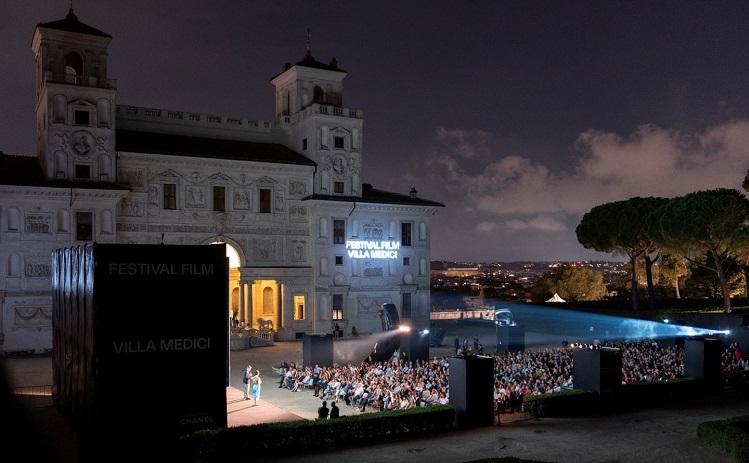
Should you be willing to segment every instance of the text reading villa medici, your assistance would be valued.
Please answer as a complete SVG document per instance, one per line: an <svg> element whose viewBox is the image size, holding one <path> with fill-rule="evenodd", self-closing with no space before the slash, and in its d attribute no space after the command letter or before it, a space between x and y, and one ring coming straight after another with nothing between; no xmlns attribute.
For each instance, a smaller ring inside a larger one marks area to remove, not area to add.
<svg viewBox="0 0 749 463"><path fill-rule="evenodd" d="M150 263L109 263L108 269L110 275L131 276L191 276L214 275L214 268L213 264L182 263Z"/></svg>

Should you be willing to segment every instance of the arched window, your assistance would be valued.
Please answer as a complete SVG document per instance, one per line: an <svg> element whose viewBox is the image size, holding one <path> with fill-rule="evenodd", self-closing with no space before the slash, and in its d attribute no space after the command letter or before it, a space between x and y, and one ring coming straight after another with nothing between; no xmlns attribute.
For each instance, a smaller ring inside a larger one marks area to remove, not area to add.
<svg viewBox="0 0 749 463"><path fill-rule="evenodd" d="M100 165L99 168L99 172L100 180L104 181L108 181L111 176L111 161L109 157L110 156L102 155L99 161Z"/></svg>
<svg viewBox="0 0 749 463"><path fill-rule="evenodd" d="M100 99L97 103L97 118L99 127L109 127L110 111L110 106L109 101L104 99Z"/></svg>
<svg viewBox="0 0 749 463"><path fill-rule="evenodd" d="M7 275L10 277L16 277L20 276L20 257L15 254L9 256L8 260L8 264Z"/></svg>
<svg viewBox="0 0 749 463"><path fill-rule="evenodd" d="M18 209L14 207L8 209L7 216L7 230L10 231L16 232L20 231L20 213Z"/></svg>
<svg viewBox="0 0 749 463"><path fill-rule="evenodd" d="M273 289L270 287L265 287L263 290L262 301L263 299L263 315L273 315L274 311L273 300Z"/></svg>
<svg viewBox="0 0 749 463"><path fill-rule="evenodd" d="M57 231L60 232L65 232L63 233L69 232L70 228L70 215L68 211L64 209L59 209L57 216Z"/></svg>
<svg viewBox="0 0 749 463"><path fill-rule="evenodd" d="M419 239L423 241L427 239L427 227L425 223L421 222L419 225Z"/></svg>
<svg viewBox="0 0 749 463"><path fill-rule="evenodd" d="M101 226L102 234L112 234L113 227L112 224L112 214L110 210L103 210L101 213Z"/></svg>
<svg viewBox="0 0 749 463"><path fill-rule="evenodd" d="M313 90L313 102L323 104L325 103L325 91L319 86L315 86Z"/></svg>
<svg viewBox="0 0 749 463"><path fill-rule="evenodd" d="M58 94L54 96L54 113L54 122L59 123L65 123L66 117L67 105L67 101L65 95Z"/></svg>
<svg viewBox="0 0 749 463"><path fill-rule="evenodd" d="M235 312L239 310L239 288L234 288L232 289L231 302L231 310Z"/></svg>
<svg viewBox="0 0 749 463"><path fill-rule="evenodd" d="M323 217L319 219L319 237L322 238L327 238L328 236L328 223L327 218Z"/></svg>
<svg viewBox="0 0 749 463"><path fill-rule="evenodd" d="M83 59L81 55L75 52L70 52L65 55L65 71L66 77L72 77L79 76L83 75Z"/></svg>
<svg viewBox="0 0 749 463"><path fill-rule="evenodd" d="M328 269L327 258L323 256L320 260L320 275L325 277L328 273Z"/></svg>

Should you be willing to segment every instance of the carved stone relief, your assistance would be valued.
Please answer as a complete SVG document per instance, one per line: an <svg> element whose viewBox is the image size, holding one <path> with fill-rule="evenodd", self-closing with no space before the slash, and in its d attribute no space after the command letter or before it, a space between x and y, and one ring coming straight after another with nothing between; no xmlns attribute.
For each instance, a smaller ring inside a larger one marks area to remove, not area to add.
<svg viewBox="0 0 749 463"><path fill-rule="evenodd" d="M289 218L291 221L295 221L299 222L306 221L308 216L308 212L307 207L302 206L290 205L289 208Z"/></svg>
<svg viewBox="0 0 749 463"><path fill-rule="evenodd" d="M119 204L119 213L121 216L132 217L143 217L145 214L145 205L143 200L134 198L124 197Z"/></svg>
<svg viewBox="0 0 749 463"><path fill-rule="evenodd" d="M150 186L149 184L148 197L148 202L150 205L157 206L159 205L159 186L155 184L151 184Z"/></svg>
<svg viewBox="0 0 749 463"><path fill-rule="evenodd" d="M305 182L295 181L290 181L289 188L289 194L294 195L306 195L306 184Z"/></svg>
<svg viewBox="0 0 749 463"><path fill-rule="evenodd" d="M71 143L74 153L79 156L83 157L87 156L92 153L92 151L96 145L94 138L92 134L86 131L79 130L73 133L71 137Z"/></svg>
<svg viewBox="0 0 749 463"><path fill-rule="evenodd" d="M277 240L273 239L254 239L252 248L253 250L253 255L256 261L261 262L263 261L268 262L278 261L278 256L279 246Z"/></svg>
<svg viewBox="0 0 749 463"><path fill-rule="evenodd" d="M306 262L306 241L300 240L291 240L292 248L292 261L297 262Z"/></svg>
<svg viewBox="0 0 749 463"><path fill-rule="evenodd" d="M205 192L203 187L189 186L186 189L187 192L186 197L186 207L205 207Z"/></svg>
<svg viewBox="0 0 749 463"><path fill-rule="evenodd" d="M33 214L25 214L24 229L26 233L33 233L46 234L51 232L51 215L48 213L37 213Z"/></svg>
<svg viewBox="0 0 749 463"><path fill-rule="evenodd" d="M251 194L250 190L236 190L234 194L233 201L233 208L236 210L249 210L251 202Z"/></svg>
<svg viewBox="0 0 749 463"><path fill-rule="evenodd" d="M380 223L370 222L372 223L364 223L362 226L362 237L369 239L382 239L384 235L384 224Z"/></svg>
<svg viewBox="0 0 749 463"><path fill-rule="evenodd" d="M361 314L365 313L376 314L382 308L382 304L389 303L392 301L390 297L386 296L381 296L379 297L359 297L357 300L358 304L357 305L358 313Z"/></svg>
<svg viewBox="0 0 749 463"><path fill-rule="evenodd" d="M38 327L51 326L52 311L51 307L41 306L15 306L13 312L14 322L14 326L19 328L30 327Z"/></svg>
<svg viewBox="0 0 749 463"><path fill-rule="evenodd" d="M364 267L362 273L363 276L368 278L383 277L384 275L384 271L383 267L375 265L370 262L365 262Z"/></svg>
<svg viewBox="0 0 749 463"><path fill-rule="evenodd" d="M274 195L275 193L275 196L274 207L276 211L284 211L285 209L285 205L284 196L283 192L279 190L275 190Z"/></svg>
<svg viewBox="0 0 749 463"><path fill-rule="evenodd" d="M128 185L139 188L144 186L144 173L142 169L124 169L119 171L119 181Z"/></svg>
<svg viewBox="0 0 749 463"><path fill-rule="evenodd" d="M25 259L25 266L24 273L26 277L35 278L49 277L51 275L50 268L51 267L50 258L41 256L27 256Z"/></svg>

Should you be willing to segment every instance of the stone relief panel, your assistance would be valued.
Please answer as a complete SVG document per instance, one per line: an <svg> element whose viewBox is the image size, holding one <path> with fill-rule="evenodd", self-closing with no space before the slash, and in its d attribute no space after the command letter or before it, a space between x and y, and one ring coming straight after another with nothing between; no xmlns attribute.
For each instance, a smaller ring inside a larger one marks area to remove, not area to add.
<svg viewBox="0 0 749 463"><path fill-rule="evenodd" d="M185 203L186 207L199 208L205 207L205 191L203 187L191 186L186 187L186 198Z"/></svg>
<svg viewBox="0 0 749 463"><path fill-rule="evenodd" d="M251 194L251 190L235 190L233 197L233 208L236 210L249 210L250 208L252 198Z"/></svg>
<svg viewBox="0 0 749 463"><path fill-rule="evenodd" d="M34 213L32 214L25 214L24 221L24 229L26 233L47 234L51 232L51 214L47 213Z"/></svg>
<svg viewBox="0 0 749 463"><path fill-rule="evenodd" d="M300 181L295 181L291 180L289 184L289 195L295 195L302 196L307 194L306 182Z"/></svg>
<svg viewBox="0 0 749 463"><path fill-rule="evenodd" d="M39 256L27 256L25 259L25 264L24 273L26 277L33 278L45 278L51 276L51 265L49 257Z"/></svg>
<svg viewBox="0 0 749 463"><path fill-rule="evenodd" d="M145 215L145 211L146 207L143 199L137 198L126 197L121 200L119 204L118 211L119 215L127 217L142 217Z"/></svg>
<svg viewBox="0 0 749 463"><path fill-rule="evenodd" d="M277 189L274 192L275 199L274 202L274 207L275 211L280 212L286 211L285 210L285 204L284 195L282 191Z"/></svg>
<svg viewBox="0 0 749 463"><path fill-rule="evenodd" d="M366 278L378 278L384 276L384 269L382 266L369 261L365 261L363 267L362 272L362 276Z"/></svg>
<svg viewBox="0 0 749 463"><path fill-rule="evenodd" d="M306 261L306 240L291 240L291 261L297 263L302 263Z"/></svg>
<svg viewBox="0 0 749 463"><path fill-rule="evenodd" d="M281 246L278 239L270 238L266 239L252 239L252 251L255 262L277 262L281 259L279 257L281 254Z"/></svg>
<svg viewBox="0 0 749 463"><path fill-rule="evenodd" d="M142 188L144 185L144 181L145 177L142 169L121 169L118 174L119 181L132 187L137 188Z"/></svg>
<svg viewBox="0 0 749 463"><path fill-rule="evenodd" d="M289 205L289 220L297 222L306 222L308 218L308 208L303 206Z"/></svg>
<svg viewBox="0 0 749 463"><path fill-rule="evenodd" d="M14 327L21 328L29 328L46 327L51 326L52 308L48 306L34 305L18 305L13 308L13 315Z"/></svg>
<svg viewBox="0 0 749 463"><path fill-rule="evenodd" d="M70 143L73 149L74 154L80 157L85 157L93 153L94 150L97 145L93 135L87 131L80 130L72 133Z"/></svg>
<svg viewBox="0 0 749 463"><path fill-rule="evenodd" d="M384 231L385 225L382 223L371 222L369 223L364 223L362 226L362 237L368 239L383 239L384 235Z"/></svg>
<svg viewBox="0 0 749 463"><path fill-rule="evenodd" d="M159 206L159 186L156 184L150 184L148 190L148 204L152 206Z"/></svg>
<svg viewBox="0 0 749 463"><path fill-rule="evenodd" d="M377 314L379 310L381 310L383 304L392 302L391 297L387 296L376 296L372 297L359 297L357 300L357 310L358 314Z"/></svg>

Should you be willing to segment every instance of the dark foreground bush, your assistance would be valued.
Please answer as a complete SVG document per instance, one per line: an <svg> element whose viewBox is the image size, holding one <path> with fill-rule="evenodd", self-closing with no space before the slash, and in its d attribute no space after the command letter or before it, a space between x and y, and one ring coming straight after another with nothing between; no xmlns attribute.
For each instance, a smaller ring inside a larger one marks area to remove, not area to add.
<svg viewBox="0 0 749 463"><path fill-rule="evenodd" d="M271 423L197 432L181 438L176 442L177 452L182 458L191 461L220 461L245 457L249 455L289 455L296 452L331 449L353 444L381 442L404 435L411 436L452 430L454 411L450 406L432 406L427 407L340 417L336 419L315 421L303 420L289 422Z"/></svg>
<svg viewBox="0 0 749 463"><path fill-rule="evenodd" d="M666 405L673 401L697 396L704 393L702 381L691 378L684 378L667 382L639 383L624 385L618 390L605 393L600 396L595 393L579 390L564 391L557 393L534 396L525 396L524 401L526 409L531 416L536 417L566 416L597 411L607 411L658 405Z"/></svg>
<svg viewBox="0 0 749 463"><path fill-rule="evenodd" d="M699 439L704 442L721 448L731 455L736 462L745 463L749 463L749 416L741 416L732 418L725 420L706 422L700 423L697 429L697 434Z"/></svg>

